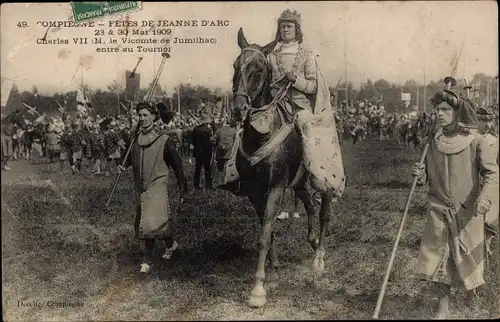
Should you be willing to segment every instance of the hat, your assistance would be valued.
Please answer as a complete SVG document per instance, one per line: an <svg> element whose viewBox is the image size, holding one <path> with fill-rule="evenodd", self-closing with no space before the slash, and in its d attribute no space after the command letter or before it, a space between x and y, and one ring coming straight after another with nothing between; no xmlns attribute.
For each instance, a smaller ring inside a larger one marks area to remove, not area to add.
<svg viewBox="0 0 500 322"><path fill-rule="evenodd" d="M488 121L494 120L495 116L493 109L490 107L480 107L476 112L477 116L479 120Z"/></svg>
<svg viewBox="0 0 500 322"><path fill-rule="evenodd" d="M142 109L147 109L150 113L156 116L158 116L158 109L157 105L153 102L149 101L142 101L144 102L140 102L136 107L136 112L140 112L138 111Z"/></svg>
<svg viewBox="0 0 500 322"><path fill-rule="evenodd" d="M280 23L284 21L288 21L293 22L299 25L300 25L301 21L301 15L295 10L285 9L287 10L283 11L278 19L278 23Z"/></svg>
<svg viewBox="0 0 500 322"><path fill-rule="evenodd" d="M457 83L456 79L450 76L444 78L444 83L446 84L450 82L451 82L451 87L453 87L457 85Z"/></svg>
<svg viewBox="0 0 500 322"><path fill-rule="evenodd" d="M454 92L446 90L442 90L435 93L431 99L431 101L434 106L438 105L443 102L448 103L456 112L456 119L459 125L463 127L470 128L477 128L478 122L477 115L470 103L467 101L458 97Z"/></svg>
<svg viewBox="0 0 500 322"><path fill-rule="evenodd" d="M58 134L62 132L62 129L59 127L55 127L54 130L55 133Z"/></svg>
<svg viewBox="0 0 500 322"><path fill-rule="evenodd" d="M169 124L172 120L176 113L172 111L169 111L166 105L160 102L161 103L156 104L157 110L158 108L160 118L164 124Z"/></svg>
<svg viewBox="0 0 500 322"><path fill-rule="evenodd" d="M203 114L200 120L200 124L204 124L211 123L212 121L211 117L207 114Z"/></svg>

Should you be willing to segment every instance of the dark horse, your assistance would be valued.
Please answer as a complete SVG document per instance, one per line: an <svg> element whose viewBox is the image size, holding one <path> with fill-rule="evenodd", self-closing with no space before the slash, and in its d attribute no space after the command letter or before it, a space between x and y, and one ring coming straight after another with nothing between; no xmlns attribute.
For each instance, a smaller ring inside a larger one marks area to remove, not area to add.
<svg viewBox="0 0 500 322"><path fill-rule="evenodd" d="M273 115L269 133L263 134L253 128L248 117L255 112L262 111L263 107L271 103L273 99L271 95L271 69L266 57L277 43L273 42L263 47L248 43L241 28L238 33L238 42L241 52L234 63L233 88L234 101L233 105L234 115L237 121L243 121L243 132L236 160L236 167L240 176L240 189L252 204L259 218L262 229L258 245L259 254L255 283L248 301L248 306L261 307L266 303L266 291L264 287L265 275L265 265L268 251L270 251L271 272L268 281L277 279L276 269L279 265L275 245L275 236L273 230L273 225L281 209L285 191L293 181L299 182L293 186L295 194L304 204L308 217L308 241L316 252L312 267L320 274L324 269L324 259L325 249L324 245L325 233L328 225L334 193L320 181L300 170L303 153L303 148L298 128L294 127L281 143L270 147L264 158L258 162L250 163L251 156L279 132L283 125L289 125L290 114L286 115L286 110L274 104L269 107ZM307 182L321 195L320 224L320 235L318 240L313 232L313 219L315 211L312 195L306 187Z"/></svg>

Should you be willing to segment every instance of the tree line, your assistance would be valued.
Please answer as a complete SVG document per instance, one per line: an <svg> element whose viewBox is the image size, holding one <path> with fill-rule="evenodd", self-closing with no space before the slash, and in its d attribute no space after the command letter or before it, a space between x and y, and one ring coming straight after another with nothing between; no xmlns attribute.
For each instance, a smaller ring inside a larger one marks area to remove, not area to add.
<svg viewBox="0 0 500 322"><path fill-rule="evenodd" d="M387 111L392 112L399 110L401 106L401 92L411 93L411 106L417 105L417 91L420 110L423 110L424 98L424 86L413 80L406 81L403 85L389 82L384 79L373 81L369 79L358 88L354 88L353 83L348 83L349 101L356 100L362 101L366 99L376 101L382 98ZM201 103L214 107L224 96L231 97L230 92L219 89L212 90L202 85L193 85L188 83L179 85L169 96L159 83L155 91L154 98L162 102L170 109L176 111L180 107L181 114L194 113L199 109ZM19 109L25 109L23 103L36 107L40 114L46 113L52 116L60 115L58 103L66 108L67 113L71 114L75 112L77 104L76 100L77 94L76 90L50 95L39 94L37 87L33 86L31 91L20 92L14 84L12 88L5 110L6 114ZM104 89L91 90L87 84L83 87L95 113L103 116L125 113L131 104L126 100L125 88L115 82ZM487 93L486 83L490 81L490 95L492 102L496 102L498 86L498 79L482 73L476 73L468 84L480 84L477 94L471 93L471 95L479 95L477 100L479 104L486 99ZM426 86L427 97L426 102L428 110L430 105L429 100L433 93L444 88L443 80L431 80ZM330 92L337 95L337 100L339 104L346 99L345 89L330 86ZM152 83L146 88L139 89L136 98L141 101L150 91ZM464 85L463 81L459 81L454 91L461 92Z"/></svg>

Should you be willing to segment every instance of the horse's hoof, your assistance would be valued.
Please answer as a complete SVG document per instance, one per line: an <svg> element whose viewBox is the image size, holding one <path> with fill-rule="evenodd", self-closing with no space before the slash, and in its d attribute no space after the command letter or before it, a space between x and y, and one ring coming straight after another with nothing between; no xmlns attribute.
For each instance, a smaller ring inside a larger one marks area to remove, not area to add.
<svg viewBox="0 0 500 322"><path fill-rule="evenodd" d="M259 308L265 305L267 300L266 301L266 296L250 296L249 300L248 301L248 306L254 308Z"/></svg>
<svg viewBox="0 0 500 322"><path fill-rule="evenodd" d="M262 285L256 285L252 290L250 294L250 296L248 300L248 306L252 307L257 308L264 306L267 300L266 297L266 291Z"/></svg>
<svg viewBox="0 0 500 322"><path fill-rule="evenodd" d="M324 265L324 261L321 259L316 258L313 262L312 266L313 272L319 275L323 274L325 270Z"/></svg>

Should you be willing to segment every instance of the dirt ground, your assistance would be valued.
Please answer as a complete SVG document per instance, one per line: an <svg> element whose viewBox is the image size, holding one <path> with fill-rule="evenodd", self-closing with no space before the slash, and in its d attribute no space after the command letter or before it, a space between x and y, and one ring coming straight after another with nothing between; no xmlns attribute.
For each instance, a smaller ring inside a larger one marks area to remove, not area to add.
<svg viewBox="0 0 500 322"><path fill-rule="evenodd" d="M198 191L192 188L192 165L184 161L191 188L186 204L179 205L175 178L172 174L170 187L174 226L180 246L171 261L154 263L151 275L145 278L139 276L140 246L133 238L134 205L131 173L122 176L110 209L104 208L114 177L91 177L88 167L79 175L72 175L68 167L61 173L58 166L36 157L31 163L24 161L9 162L12 171L2 172L2 251L4 320L239 320L294 319L367 319L371 318L411 184L410 166L418 159L419 152L401 149L391 142L365 141L355 145L344 140L343 155L348 181L344 196L334 207L328 232L324 275L315 277L310 270L313 252L306 240L307 219L302 210L301 218L291 218L276 223L278 255L282 264L277 284L268 286L268 302L262 309L247 308L246 300L251 289L257 262L258 220L248 201L223 191ZM431 286L414 278L413 272L426 212L425 187L419 187L413 200L380 315L380 319L424 319L432 317L437 307L436 292ZM488 318L492 300L500 286L498 278L498 257L490 261L486 275L488 284L480 290L481 300L475 307L464 306L464 289L454 289L452 318ZM284 209L291 210L292 201L289 195Z"/></svg>

